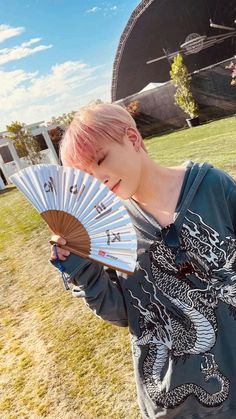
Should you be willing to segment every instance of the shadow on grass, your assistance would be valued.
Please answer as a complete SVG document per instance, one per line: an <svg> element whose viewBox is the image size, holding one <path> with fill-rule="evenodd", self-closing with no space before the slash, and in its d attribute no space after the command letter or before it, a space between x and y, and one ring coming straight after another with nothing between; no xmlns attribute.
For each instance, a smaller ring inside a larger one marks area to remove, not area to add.
<svg viewBox="0 0 236 419"><path fill-rule="evenodd" d="M0 195L4 195L6 193L11 192L17 189L16 186L12 186L8 187L4 188L6 189L0 190Z"/></svg>

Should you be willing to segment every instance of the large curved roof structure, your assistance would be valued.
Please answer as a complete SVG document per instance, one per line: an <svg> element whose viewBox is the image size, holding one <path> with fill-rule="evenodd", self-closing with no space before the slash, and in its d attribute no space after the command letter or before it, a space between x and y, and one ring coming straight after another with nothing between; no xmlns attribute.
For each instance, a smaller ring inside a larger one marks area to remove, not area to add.
<svg viewBox="0 0 236 419"><path fill-rule="evenodd" d="M236 17L236 0L142 0L133 12L121 36L113 66L112 89L112 101L127 97L141 90L150 82L161 83L169 80L170 63L172 58L178 50L184 54L184 61L190 72L209 66L233 56L236 52L236 25L234 21Z"/></svg>

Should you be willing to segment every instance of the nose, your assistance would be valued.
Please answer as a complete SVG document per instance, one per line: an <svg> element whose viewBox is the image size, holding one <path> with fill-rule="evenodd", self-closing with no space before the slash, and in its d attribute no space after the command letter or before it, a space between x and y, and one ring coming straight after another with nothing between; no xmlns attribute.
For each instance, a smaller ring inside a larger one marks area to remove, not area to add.
<svg viewBox="0 0 236 419"><path fill-rule="evenodd" d="M109 181L109 176L105 175L107 174L102 173L102 171L98 168L93 168L93 169L89 171L90 176L91 175L97 179L101 182L105 184L107 184Z"/></svg>
<svg viewBox="0 0 236 419"><path fill-rule="evenodd" d="M107 184L109 181L108 177L104 177L100 176L99 177L97 176L93 176L95 177L101 182L104 184Z"/></svg>

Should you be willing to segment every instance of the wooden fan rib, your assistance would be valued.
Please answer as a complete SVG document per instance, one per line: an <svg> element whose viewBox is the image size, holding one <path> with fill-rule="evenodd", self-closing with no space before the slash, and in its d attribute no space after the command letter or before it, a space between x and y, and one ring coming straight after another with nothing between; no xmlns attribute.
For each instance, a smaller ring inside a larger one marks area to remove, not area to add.
<svg viewBox="0 0 236 419"><path fill-rule="evenodd" d="M81 223L73 216L69 214L64 211L56 210L50 210L42 213L41 214L42 217L54 233L61 236L65 238L67 242L67 247L73 246L73 251L77 251L79 252L82 250L83 253L90 254L91 244L89 236L87 232ZM75 230L78 232L75 234Z"/></svg>

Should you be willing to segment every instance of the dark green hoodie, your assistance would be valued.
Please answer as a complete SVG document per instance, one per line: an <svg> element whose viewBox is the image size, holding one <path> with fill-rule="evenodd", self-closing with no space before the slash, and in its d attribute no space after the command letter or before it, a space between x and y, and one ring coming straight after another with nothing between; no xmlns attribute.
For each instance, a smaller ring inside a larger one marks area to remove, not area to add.
<svg viewBox="0 0 236 419"><path fill-rule="evenodd" d="M183 278L180 274L176 252L163 239L162 228L151 215L141 209L132 199L124 202L136 229L138 240L138 259L135 274L129 276L84 260L72 254L63 265L70 277L70 282L74 284L73 295L84 298L91 309L100 317L119 326L128 326L131 336L134 366L139 403L143 418L193 419L214 417L218 419L236 418L236 238L236 182L226 173L209 165L208 170L193 196L190 205L184 210L185 204L201 166L197 163L187 162L185 176L175 213L176 222L182 218L179 228L179 237L189 270Z"/></svg>

